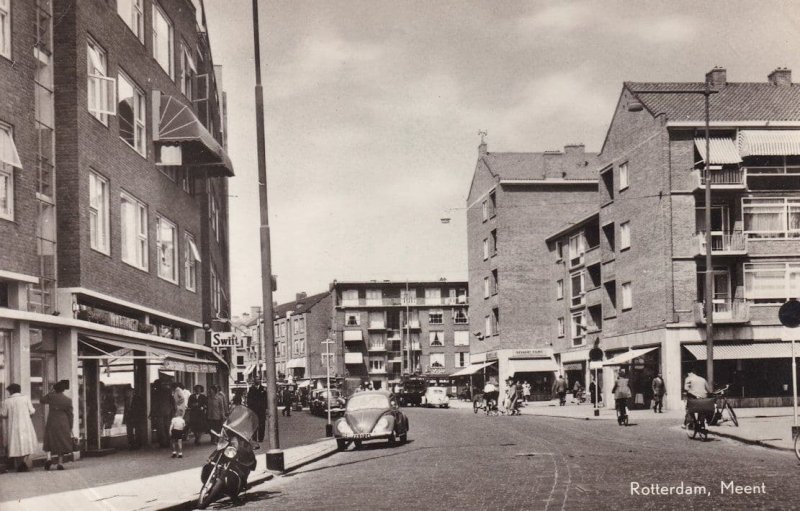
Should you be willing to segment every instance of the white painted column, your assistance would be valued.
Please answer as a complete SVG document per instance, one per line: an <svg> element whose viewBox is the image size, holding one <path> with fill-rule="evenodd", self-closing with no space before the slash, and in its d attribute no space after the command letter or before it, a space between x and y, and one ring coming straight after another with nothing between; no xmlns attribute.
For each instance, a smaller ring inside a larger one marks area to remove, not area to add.
<svg viewBox="0 0 800 511"><path fill-rule="evenodd" d="M56 374L57 380L68 380L70 383L69 395L71 396L73 411L73 422L72 426L73 436L77 438L80 435L78 430L80 393L78 374L78 334L76 329L73 328L69 329L64 329L56 331Z"/></svg>
<svg viewBox="0 0 800 511"><path fill-rule="evenodd" d="M682 387L681 346L678 338L671 338L668 331L667 336L662 343L661 350L661 368L666 390L666 394L664 398L664 407L670 410L682 409L683 405L681 397Z"/></svg>
<svg viewBox="0 0 800 511"><path fill-rule="evenodd" d="M22 393L28 396L31 396L30 377L30 330L28 321L17 321L14 326L13 335L11 345L12 358L14 362L11 368L11 381L18 383L21 387Z"/></svg>

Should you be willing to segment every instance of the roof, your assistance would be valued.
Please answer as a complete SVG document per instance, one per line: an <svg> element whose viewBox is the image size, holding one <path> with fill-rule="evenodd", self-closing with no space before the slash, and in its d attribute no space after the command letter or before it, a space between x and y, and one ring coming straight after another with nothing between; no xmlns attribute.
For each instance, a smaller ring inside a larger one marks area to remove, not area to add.
<svg viewBox="0 0 800 511"><path fill-rule="evenodd" d="M769 83L729 83L714 89L718 92L710 96L710 121L800 121L800 84L776 85ZM645 107L654 115L665 114L668 119L674 121L704 121L704 98L702 94L688 94L684 93L668 94L647 94L647 90L704 90L705 84L701 82L678 83L672 82L625 82L624 86L638 97Z"/></svg>
<svg viewBox="0 0 800 511"><path fill-rule="evenodd" d="M588 153L581 151L569 152L552 151L540 152L489 152L482 156L483 160L491 172L503 180L540 180L556 178L560 180L580 180L594 177L592 172L597 162L597 153Z"/></svg>
<svg viewBox="0 0 800 511"><path fill-rule="evenodd" d="M585 225L589 223L593 220L599 220L599 211L593 211L593 212L572 222L568 222L557 231L547 237L545 241L549 242Z"/></svg>
<svg viewBox="0 0 800 511"><path fill-rule="evenodd" d="M273 317L277 319L285 317L287 312L291 312L294 314L301 314L307 312L326 297L330 296L330 292L326 291L318 294L308 296L304 299L280 304L273 309Z"/></svg>

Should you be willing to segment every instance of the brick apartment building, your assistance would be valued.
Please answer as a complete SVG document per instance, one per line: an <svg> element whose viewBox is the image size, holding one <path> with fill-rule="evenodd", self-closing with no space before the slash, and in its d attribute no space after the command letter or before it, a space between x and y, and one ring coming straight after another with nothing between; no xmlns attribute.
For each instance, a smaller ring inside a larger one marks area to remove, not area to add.
<svg viewBox="0 0 800 511"><path fill-rule="evenodd" d="M511 375L531 383L534 399L549 398L553 377L558 368L554 354L556 328L551 320L554 306L550 284L552 268L548 247L543 241L542 233L553 232L569 218L596 210L598 155L585 152L583 144L566 146L563 151L550 151L538 153L488 153L486 144L482 141L467 201L468 256L471 329L473 334L470 348L472 366L465 373L498 377L501 384Z"/></svg>
<svg viewBox="0 0 800 511"><path fill-rule="evenodd" d="M667 386L666 407L680 408L682 380L688 368L705 375L705 319L703 311L706 266L704 176L705 149L703 96L699 94L657 94L649 91L704 89L705 83L624 83L597 165L588 170L599 179L593 207L576 209L562 217L559 227L548 231L532 228L530 244L544 251L540 272L516 278L540 282L535 295L548 297L549 336L559 368L573 380L589 381L588 350L597 339L606 356L601 370L604 398L608 403L615 373L621 366L630 369L634 406L648 407L652 397L650 383L655 373L662 372ZM791 71L778 68L761 83L728 83L725 69L715 68L705 77L715 91L710 100L711 148L710 154L711 210L715 384L730 384L732 396L743 406L788 405L791 391L790 347L782 341L777 309L788 298L797 297L796 276L800 261L796 204L800 204L800 89L791 82ZM471 243L477 243L482 234L470 233ZM569 203L584 202L570 194ZM505 241L500 230L500 252Z"/></svg>
<svg viewBox="0 0 800 511"><path fill-rule="evenodd" d="M225 365L207 345L205 327L220 328L230 313L227 226L227 178L234 174L224 148L224 102L203 21L202 3L185 0L134 0L65 2L2 0L0 4L0 191L0 236L5 242L0 255L0 385L16 382L34 399L36 432L43 432L45 414L37 401L57 380L69 379L75 415L74 433L92 450L107 445L109 436L124 434L124 425L102 425L99 411L103 393L112 395L121 411L124 388L133 386L150 401L149 383L158 377L205 385L226 383Z"/></svg>
<svg viewBox="0 0 800 511"><path fill-rule="evenodd" d="M435 377L447 377L469 365L470 325L468 315L468 297L467 282L441 280L402 282L395 281L341 282L335 281L330 285L334 303L333 307L335 339L343 354L344 369L342 375L361 378L363 382L370 382L374 388L388 388L391 383L399 381L403 374L418 374Z"/></svg>

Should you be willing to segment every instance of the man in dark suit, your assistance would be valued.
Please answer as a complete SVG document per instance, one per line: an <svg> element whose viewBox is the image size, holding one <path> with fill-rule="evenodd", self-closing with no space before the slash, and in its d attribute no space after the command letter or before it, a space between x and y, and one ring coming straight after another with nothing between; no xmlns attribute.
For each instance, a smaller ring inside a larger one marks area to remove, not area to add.
<svg viewBox="0 0 800 511"><path fill-rule="evenodd" d="M123 422L126 426L129 449L133 450L141 448L143 436L146 432L146 406L142 396L136 389L128 388L125 394L125 406L123 416Z"/></svg>
<svg viewBox="0 0 800 511"><path fill-rule="evenodd" d="M247 406L257 415L259 422L256 439L256 441L261 442L263 441L265 433L265 428L267 404L267 394L266 390L262 385L261 380L257 378L248 391L246 399L247 399Z"/></svg>
<svg viewBox="0 0 800 511"><path fill-rule="evenodd" d="M160 447L170 447L169 428L171 419L174 415L175 408L175 404L167 382L156 379L153 384L151 396L151 404L150 417L152 418L156 431Z"/></svg>

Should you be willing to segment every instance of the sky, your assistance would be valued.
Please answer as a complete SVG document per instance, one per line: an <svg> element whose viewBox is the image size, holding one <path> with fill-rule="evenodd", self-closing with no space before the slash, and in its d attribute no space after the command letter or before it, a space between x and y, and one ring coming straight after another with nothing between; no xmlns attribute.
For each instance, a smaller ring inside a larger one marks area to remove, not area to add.
<svg viewBox="0 0 800 511"><path fill-rule="evenodd" d="M790 67L800 83L800 3L789 1L466 1L259 1L260 38L265 106L269 216L272 246L272 268L279 284L274 299L281 303L293 300L297 292L315 293L327 290L333 280L467 279L466 199L476 162L480 130L487 131L488 151L526 152L562 149L565 144L585 143L587 151L599 151L624 81L701 81L713 66L724 66L732 82L763 82L775 67ZM230 231L232 310L234 316L261 304L258 194L254 90L255 82L251 0L205 0L209 35L215 63L223 66L223 86L228 98L228 144L237 177L230 179Z"/></svg>

